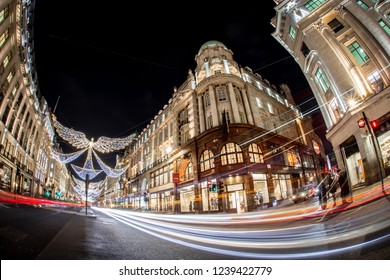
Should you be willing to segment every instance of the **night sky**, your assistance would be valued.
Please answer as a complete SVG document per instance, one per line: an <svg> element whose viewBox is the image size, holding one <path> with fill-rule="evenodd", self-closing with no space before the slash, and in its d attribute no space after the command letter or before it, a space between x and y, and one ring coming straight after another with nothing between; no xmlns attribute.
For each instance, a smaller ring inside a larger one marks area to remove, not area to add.
<svg viewBox="0 0 390 280"><path fill-rule="evenodd" d="M116 137L124 137L137 130L142 130L166 103L172 96L174 86L178 87L185 81L189 69L194 70L196 65L194 58L202 44L210 40L217 40L233 51L235 61L241 66L247 66L277 86L282 83L289 84L298 105L309 99L301 108L304 112L316 105L309 87L298 65L288 53L271 35L274 30L270 23L275 14L273 0L261 1L261 9L252 7L253 1L243 1L241 6L232 6L222 7L227 3L219 2L193 2L193 5L178 5L162 2L157 6L146 1L137 2L136 7L131 7L128 1L111 1L101 2L86 0L59 4L55 1L36 0L34 27L35 56L40 90L52 109L59 100L55 113L59 121L65 125L85 133L88 138L101 136Z"/></svg>

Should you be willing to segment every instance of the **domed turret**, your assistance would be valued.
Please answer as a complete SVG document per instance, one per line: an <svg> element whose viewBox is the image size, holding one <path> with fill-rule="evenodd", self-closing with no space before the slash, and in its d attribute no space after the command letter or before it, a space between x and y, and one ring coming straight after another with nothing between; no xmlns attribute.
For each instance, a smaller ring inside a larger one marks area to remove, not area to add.
<svg viewBox="0 0 390 280"><path fill-rule="evenodd" d="M220 46L226 49L227 50L226 46L222 43L218 41L214 40L210 40L212 41L209 41L203 44L200 48L198 52L198 56L204 49L211 47Z"/></svg>
<svg viewBox="0 0 390 280"><path fill-rule="evenodd" d="M233 59L233 55L232 51L227 48L222 42L215 40L210 40L203 44L200 48L195 58L197 65L195 71L196 75L196 79L198 83L204 79L211 76L221 74L231 74L239 76L239 70L237 63Z"/></svg>

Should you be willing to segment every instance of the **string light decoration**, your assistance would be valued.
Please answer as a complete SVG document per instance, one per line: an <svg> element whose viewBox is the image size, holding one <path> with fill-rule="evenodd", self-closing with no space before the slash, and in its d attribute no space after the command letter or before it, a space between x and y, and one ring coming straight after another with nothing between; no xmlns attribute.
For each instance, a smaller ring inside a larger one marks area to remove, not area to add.
<svg viewBox="0 0 390 280"><path fill-rule="evenodd" d="M100 195L103 190L103 188L100 189L100 186L104 185L105 181L106 180L101 180L103 181L96 182L92 182L89 184L88 193L88 200L91 201L93 200ZM80 196L82 200L85 200L85 191L84 182L72 176L73 180L73 184L72 186L76 193Z"/></svg>
<svg viewBox="0 0 390 280"><path fill-rule="evenodd" d="M103 153L108 153L114 151L123 149L131 143L136 137L136 132L124 138L111 138L103 136L98 138L98 140L94 143L94 139L88 140L84 133L64 126L56 119L55 115L52 115L54 126L59 136L68 142L74 147L83 150L70 154L62 154L52 150L52 154L54 158L63 163L68 163L73 161L86 151L89 151L83 167L81 167L71 164L71 166L78 176L84 180L88 177L91 180L101 173L103 171L108 176L114 178L120 177L127 169L130 165L117 169L111 168L104 163L97 154L96 151ZM92 154L95 158L102 170L94 170Z"/></svg>
<svg viewBox="0 0 390 280"><path fill-rule="evenodd" d="M107 153L123 149L131 143L136 137L136 132L124 138L111 138L103 136L98 138L96 142L94 142L94 137L89 140L87 139L85 134L81 132L75 130L71 128L67 128L57 121L54 115L53 116L54 126L59 136L65 140L73 146L79 149L83 149L90 148L102 153Z"/></svg>
<svg viewBox="0 0 390 280"><path fill-rule="evenodd" d="M83 154L83 153L87 151L87 149L84 149L75 153L67 154L60 153L56 151L51 148L51 153L53 158L60 162L64 164L66 164L73 161Z"/></svg>

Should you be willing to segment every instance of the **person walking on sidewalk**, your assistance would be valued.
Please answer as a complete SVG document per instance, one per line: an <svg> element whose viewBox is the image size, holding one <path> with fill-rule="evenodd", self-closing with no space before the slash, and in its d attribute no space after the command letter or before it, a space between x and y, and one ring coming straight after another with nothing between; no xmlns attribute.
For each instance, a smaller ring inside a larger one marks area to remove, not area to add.
<svg viewBox="0 0 390 280"><path fill-rule="evenodd" d="M319 194L318 192L319 199L319 203L321 207L324 210L326 208L327 202L327 190L329 182L328 183L328 178L326 174L323 174L323 179L320 183L319 188Z"/></svg>
<svg viewBox="0 0 390 280"><path fill-rule="evenodd" d="M333 199L333 204L335 207L336 203L336 194L338 186L338 178L336 176L332 175L329 177L331 178L331 182L329 188L329 197L330 195Z"/></svg>
<svg viewBox="0 0 390 280"><path fill-rule="evenodd" d="M343 204L347 203L346 198L350 195L350 191L348 181L347 175L345 169L341 170L340 169L338 170L339 176L338 181L341 191L341 195Z"/></svg>

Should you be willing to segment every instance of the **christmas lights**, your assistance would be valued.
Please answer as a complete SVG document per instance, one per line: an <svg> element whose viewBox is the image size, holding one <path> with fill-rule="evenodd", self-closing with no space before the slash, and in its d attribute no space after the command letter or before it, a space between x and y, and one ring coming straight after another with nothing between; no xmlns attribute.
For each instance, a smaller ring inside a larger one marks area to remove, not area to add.
<svg viewBox="0 0 390 280"><path fill-rule="evenodd" d="M54 125L60 137L69 142L73 146L79 149L91 148L96 150L102 153L108 153L114 151L123 149L131 143L136 137L136 132L124 138L111 138L103 136L98 138L96 142L94 142L94 137L90 140L87 139L85 134L81 132L75 130L71 128L67 128L60 123L53 117L54 121Z"/></svg>
<svg viewBox="0 0 390 280"><path fill-rule="evenodd" d="M109 177L116 178L120 177L124 172L128 169L129 165L119 169L113 169L106 165L104 163L95 152L94 150L93 153L99 165L102 169Z"/></svg>
<svg viewBox="0 0 390 280"><path fill-rule="evenodd" d="M82 150L74 153L68 154L63 154L56 151L52 148L51 149L52 157L58 161L64 164L66 164L75 160L76 159L88 149L84 149Z"/></svg>
<svg viewBox="0 0 390 280"><path fill-rule="evenodd" d="M104 171L107 176L114 178L118 178L126 171L129 166L117 169L111 168L104 163L96 153L95 151L103 153L107 153L118 150L123 149L131 143L136 137L136 132L124 138L111 138L103 136L98 138L98 139L95 143L93 137L91 141L87 139L84 133L75 130L71 128L67 128L57 121L55 115L52 115L54 126L59 136L68 142L77 149L83 149L80 151L69 154L64 154L57 152L52 149L52 157L65 164L73 161L86 151L88 150L88 154L83 167L81 167L71 164L71 166L78 176L85 181L88 175L89 180L93 179L103 171ZM93 154L102 170L94 170L92 153Z"/></svg>

